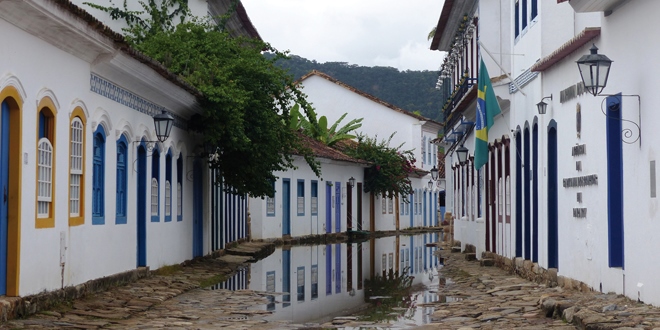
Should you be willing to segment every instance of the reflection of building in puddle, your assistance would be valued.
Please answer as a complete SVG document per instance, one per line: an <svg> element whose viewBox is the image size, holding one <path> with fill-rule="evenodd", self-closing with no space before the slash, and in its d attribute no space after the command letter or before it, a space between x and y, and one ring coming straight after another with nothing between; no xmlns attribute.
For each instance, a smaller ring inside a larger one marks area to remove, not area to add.
<svg viewBox="0 0 660 330"><path fill-rule="evenodd" d="M437 271L438 261L435 253L438 247L425 245L437 241L437 234L432 233L412 236L384 237L361 243L289 247L278 249L270 256L250 266L248 288L256 291L273 292L263 309L274 312L268 320L284 320L297 323L316 322L323 322L337 316L349 314L365 305L364 283L366 279L379 275L393 273L399 274L405 269L407 275L414 277L413 284L425 286L438 281ZM415 303L419 304L437 300L437 294L422 290L414 294ZM411 310L407 315L417 314L418 310Z"/></svg>
<svg viewBox="0 0 660 330"><path fill-rule="evenodd" d="M234 291L237 290L243 290L248 288L249 275L250 267L246 267L241 269L240 269L234 274L229 278L224 281L214 285L210 286L209 289L212 290L225 289Z"/></svg>

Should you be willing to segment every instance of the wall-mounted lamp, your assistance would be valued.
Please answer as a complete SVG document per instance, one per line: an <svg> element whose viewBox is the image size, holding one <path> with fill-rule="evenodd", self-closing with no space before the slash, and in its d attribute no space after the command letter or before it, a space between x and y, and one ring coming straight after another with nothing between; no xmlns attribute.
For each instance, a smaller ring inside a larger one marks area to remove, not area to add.
<svg viewBox="0 0 660 330"><path fill-rule="evenodd" d="M434 181L438 179L439 170L434 166L431 170L430 172L432 180L434 180Z"/></svg>
<svg viewBox="0 0 660 330"><path fill-rule="evenodd" d="M535 105L537 105L538 112L541 116L542 115L546 114L547 110L547 105L549 105L542 100L548 99L552 100L552 93L551 95L547 97L543 97L541 101Z"/></svg>
<svg viewBox="0 0 660 330"><path fill-rule="evenodd" d="M577 62L584 87L587 91L595 96L599 95L606 86L612 61L607 56L597 53L598 49L594 43L590 50L590 54L582 56Z"/></svg>
<svg viewBox="0 0 660 330"><path fill-rule="evenodd" d="M463 165L466 163L469 150L465 147L462 144L456 151L458 159L460 164Z"/></svg>
<svg viewBox="0 0 660 330"><path fill-rule="evenodd" d="M353 177L351 177L348 182L349 187L352 188L354 187L355 183L355 178Z"/></svg>
<svg viewBox="0 0 660 330"><path fill-rule="evenodd" d="M133 142L140 143L145 142L147 145L147 149L152 150L156 142L165 142L169 137L173 126L174 118L167 112L163 111L162 113L157 115L153 117L155 130L157 138L157 141L143 141L141 140Z"/></svg>

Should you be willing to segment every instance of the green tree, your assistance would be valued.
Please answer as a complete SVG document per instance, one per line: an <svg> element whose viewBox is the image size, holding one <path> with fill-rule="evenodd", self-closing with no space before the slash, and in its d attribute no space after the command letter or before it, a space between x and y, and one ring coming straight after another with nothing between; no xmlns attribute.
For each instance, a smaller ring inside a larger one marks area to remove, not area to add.
<svg viewBox="0 0 660 330"><path fill-rule="evenodd" d="M304 95L293 82L293 78L284 70L274 65L275 61L286 58L287 54L278 51L263 41L244 37L233 38L221 27L199 21L189 15L187 10L176 10L181 7L187 7L185 0L165 0L166 5L158 5L153 1L141 2L145 12L127 12L125 2L123 10L113 7L95 7L110 12L117 12L113 17L126 20L128 27L125 31L128 41L132 47L161 63L170 71L180 76L203 94L198 100L204 111L203 115L189 122L189 129L202 133L206 143L217 147L217 154L209 160L210 167L221 171L224 183L228 190L241 194L246 193L252 196L273 196L272 181L276 179L273 172L295 168L293 164L293 154L302 154L316 174L320 176L320 168L308 149L302 144L297 132L290 129L290 104L302 104L304 109L308 108ZM264 49L276 55L271 60L261 55ZM173 24L173 19L182 19L183 23ZM146 14L146 19L137 17Z"/></svg>
<svg viewBox="0 0 660 330"><path fill-rule="evenodd" d="M322 116L317 120L315 111L312 107L303 113L300 112L300 107L297 103L291 110L292 124L292 128L298 130L302 130L303 134L311 137L331 147L341 141L354 139L356 136L349 133L361 127L363 118L353 119L337 130L337 128L342 120L346 117L348 113L344 113L329 129L327 125L328 123L326 116Z"/></svg>
<svg viewBox="0 0 660 330"><path fill-rule="evenodd" d="M364 192L372 192L377 195L382 195L391 198L401 194L404 201L407 201L407 197L413 192L410 179L409 174L413 172L415 160L411 150L401 150L401 146L394 148L389 145L394 133L388 139L379 141L375 138L371 138L361 134L357 137L358 143L346 146L343 151L350 156L371 162L373 165L365 169L365 177Z"/></svg>

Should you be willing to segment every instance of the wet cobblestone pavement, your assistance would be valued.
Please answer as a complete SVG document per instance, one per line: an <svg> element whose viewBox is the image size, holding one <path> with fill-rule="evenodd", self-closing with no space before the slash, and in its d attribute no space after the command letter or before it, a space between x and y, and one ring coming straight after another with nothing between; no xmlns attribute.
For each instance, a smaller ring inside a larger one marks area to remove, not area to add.
<svg viewBox="0 0 660 330"><path fill-rule="evenodd" d="M289 324L285 322L266 320L271 312L264 310L268 294L249 290L233 291L223 289L213 290L199 287L201 282L224 278L245 266L252 257L244 256L226 255L218 258L209 258L193 262L188 266L177 268L166 274L156 274L144 279L69 303L63 303L49 311L42 312L25 319L11 320L0 325L0 329L100 329L156 329L160 328L177 329L316 329L341 328L345 329L388 328L388 324L359 321L358 317L339 317L322 324ZM660 329L660 309L634 301L618 295L587 292L557 287L551 288L525 280L496 267L484 267L477 261L467 261L464 254L441 250L441 254L445 259L445 267L441 269L436 301L416 306L429 311L428 324L417 326L417 329L614 329Z"/></svg>

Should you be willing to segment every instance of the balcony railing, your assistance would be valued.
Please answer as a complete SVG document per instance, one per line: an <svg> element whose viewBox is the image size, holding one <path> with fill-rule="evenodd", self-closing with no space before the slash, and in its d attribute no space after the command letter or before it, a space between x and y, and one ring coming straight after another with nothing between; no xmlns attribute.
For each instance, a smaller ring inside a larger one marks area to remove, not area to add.
<svg viewBox="0 0 660 330"><path fill-rule="evenodd" d="M463 98L477 82L477 78L473 78L469 77L469 72L467 69L459 82L455 87L451 94L447 99L445 103L442 108L443 117L445 120L445 129L450 129L462 116L452 116L452 112Z"/></svg>

